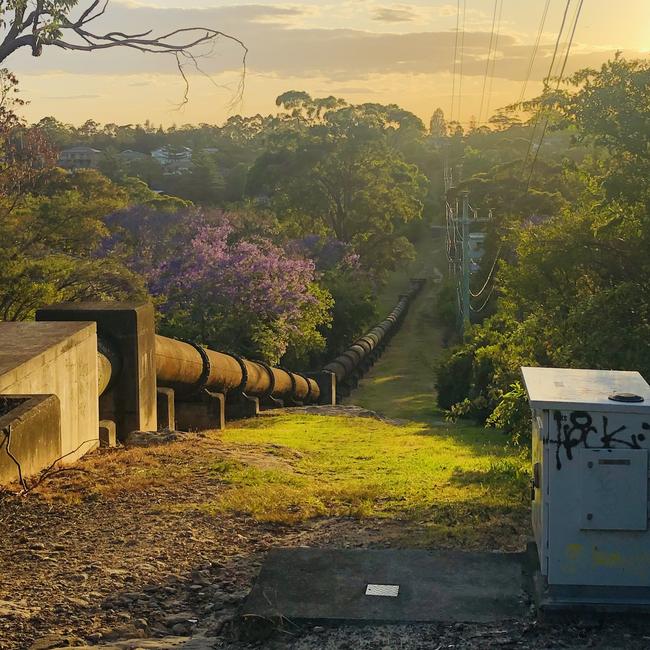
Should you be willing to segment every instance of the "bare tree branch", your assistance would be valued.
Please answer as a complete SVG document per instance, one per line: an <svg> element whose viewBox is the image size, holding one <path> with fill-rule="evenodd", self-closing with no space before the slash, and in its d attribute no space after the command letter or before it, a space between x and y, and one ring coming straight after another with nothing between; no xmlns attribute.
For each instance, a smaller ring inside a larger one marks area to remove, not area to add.
<svg viewBox="0 0 650 650"><path fill-rule="evenodd" d="M189 83L181 58L187 58L199 73L203 73L198 64L195 50L207 45L212 45L220 39L228 40L240 47L242 51L242 79L238 91L238 97L243 96L248 48L239 38L216 29L203 27L180 28L158 36L154 35L153 30L131 34L119 31L103 33L94 31L88 27L90 23L105 15L111 0L90 0L88 5L76 20L71 20L68 16L70 9L68 4L55 1L35 0L35 5L27 15L27 2L17 3L12 18L6 21L8 29L0 45L0 64L17 50L24 47L31 48L33 56L39 57L45 47L53 46L64 50L88 52L123 47L129 48L145 53L169 55L174 57L185 86L183 104L187 103L189 96ZM0 18L4 12L0 4Z"/></svg>

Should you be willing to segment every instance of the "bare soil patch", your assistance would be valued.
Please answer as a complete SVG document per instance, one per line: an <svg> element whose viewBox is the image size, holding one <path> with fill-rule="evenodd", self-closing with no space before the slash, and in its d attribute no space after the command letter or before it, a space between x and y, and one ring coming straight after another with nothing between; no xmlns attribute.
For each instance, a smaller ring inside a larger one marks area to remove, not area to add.
<svg viewBox="0 0 650 650"><path fill-rule="evenodd" d="M418 523L396 519L328 517L288 525L259 522L239 514L213 516L196 508L178 508L171 505L210 502L219 491L229 489L211 469L216 459L231 459L264 467L290 462L290 451L271 445L265 450L230 445L212 436L161 446L93 453L75 467L79 470L54 476L25 498L5 493L0 497L0 540L3 550L0 578L0 649L5 650L46 650L59 647L148 648L312 648L584 648L648 648L650 633L640 623L595 621L541 626L532 617L504 626L452 625L418 625L296 629L288 622L285 630L261 641L237 641L232 621L255 576L266 552L274 546L365 547L400 547Z"/></svg>

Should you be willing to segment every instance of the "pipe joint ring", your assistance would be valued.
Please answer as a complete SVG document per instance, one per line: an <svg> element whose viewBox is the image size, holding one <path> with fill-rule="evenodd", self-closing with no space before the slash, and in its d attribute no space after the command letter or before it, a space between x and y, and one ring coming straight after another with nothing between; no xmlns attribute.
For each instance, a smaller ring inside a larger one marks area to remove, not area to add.
<svg viewBox="0 0 650 650"><path fill-rule="evenodd" d="M242 372L242 381L240 385L236 390L243 393L245 390L249 379L248 370L244 359L238 355L234 353L229 353L229 355L236 360L239 365Z"/></svg>
<svg viewBox="0 0 650 650"><path fill-rule="evenodd" d="M201 374L198 380L190 390L193 393L198 393L204 390L207 386L211 371L211 365L209 357L205 348L194 342L189 340L182 340L182 342L186 343L194 348L198 352L201 357L203 366Z"/></svg>
<svg viewBox="0 0 650 650"><path fill-rule="evenodd" d="M289 375L291 382L291 396L294 401L298 401L296 393L297 389L297 385L296 378L293 372L289 370L284 367L280 366L280 369L287 373Z"/></svg>
<svg viewBox="0 0 650 650"><path fill-rule="evenodd" d="M270 388L260 397L267 398L272 396L275 390L276 383L275 378L272 367L268 364L262 361L256 361L256 363L264 369L267 373L269 377L270 383Z"/></svg>

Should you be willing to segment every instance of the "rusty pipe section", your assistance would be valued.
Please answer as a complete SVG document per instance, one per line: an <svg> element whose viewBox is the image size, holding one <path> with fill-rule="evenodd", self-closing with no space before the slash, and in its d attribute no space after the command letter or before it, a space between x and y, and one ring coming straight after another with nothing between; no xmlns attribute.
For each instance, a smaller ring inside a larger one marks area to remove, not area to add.
<svg viewBox="0 0 650 650"><path fill-rule="evenodd" d="M386 318L363 337L356 341L344 352L324 367L324 371L333 373L336 377L338 385L354 387L359 379L382 353L390 340L399 330L411 304L425 285L425 279L412 279L408 291L401 296L397 304Z"/></svg>
<svg viewBox="0 0 650 650"><path fill-rule="evenodd" d="M215 392L239 391L249 396L263 398L270 397L287 402L300 403L313 403L319 401L320 389L315 380L280 368L273 368L263 363L251 361L232 355L212 350L190 343L156 335L155 347L156 376L158 385L173 388L181 393L191 393L206 389ZM101 337L98 341L98 387L100 396L106 392L121 372L122 362L118 347L113 342Z"/></svg>
<svg viewBox="0 0 650 650"><path fill-rule="evenodd" d="M297 403L306 403L317 402L320 396L320 391L316 382L301 375L277 368L272 368L262 363L247 360L236 356L215 351L193 344L156 335L156 377L159 385L169 387L182 391L191 392L206 389L216 392L240 391L249 396L262 398L269 397Z"/></svg>

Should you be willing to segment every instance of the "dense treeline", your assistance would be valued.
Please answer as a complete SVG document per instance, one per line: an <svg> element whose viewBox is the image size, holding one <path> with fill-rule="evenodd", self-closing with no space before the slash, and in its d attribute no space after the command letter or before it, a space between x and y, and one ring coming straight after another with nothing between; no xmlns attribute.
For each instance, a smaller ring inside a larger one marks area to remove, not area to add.
<svg viewBox="0 0 650 650"><path fill-rule="evenodd" d="M529 414L518 368L523 365L638 370L650 379L650 294L648 258L650 239L650 64L646 61L628 61L618 57L598 70L583 70L572 77L557 91L550 91L524 106L541 127L548 118L548 137L531 176L533 149L524 165L528 142L518 137L516 128L509 131L514 137L501 141L499 151L474 143L471 135L464 139L464 159L473 172L463 185L472 191L475 203L488 203L497 210L490 228L490 250L479 280L486 277L497 249L502 251L496 279L497 292L488 316L469 330L463 342L453 349L438 369L439 403L457 415L469 415L508 430L517 438L529 432Z"/></svg>
<svg viewBox="0 0 650 650"><path fill-rule="evenodd" d="M0 270L0 319L29 319L40 305L61 300L118 299L152 296L159 308L161 332L289 365L319 364L324 357L335 354L377 319L376 294L387 273L413 258L415 232L430 219L436 198L422 169L437 172L441 162L438 148L419 118L394 106L367 105L351 106L336 98L313 99L305 93L291 91L278 98L279 113L273 117L231 118L225 125L154 129L149 126L101 127L91 121L76 129L48 118L28 127L15 116L20 104L15 78L4 72L2 138L7 177L16 176L16 182L0 191L3 211L0 246L5 263ZM167 173L150 158L125 161L114 154L126 148L146 153L160 146L195 149L191 167L181 173ZM55 166L59 150L82 143L104 150L98 169L66 171ZM31 151L24 145L33 139Z"/></svg>
<svg viewBox="0 0 650 650"><path fill-rule="evenodd" d="M47 118L29 127L15 115L21 106L14 77L4 71L0 112L0 145L3 149L0 185L1 319L28 319L39 305L59 300L116 299L151 296L159 307L161 331L224 349L304 367L336 353L377 318L376 294L387 272L404 265L414 255L414 243L431 224L442 224L443 203L468 188L474 206L492 213L483 267L472 278L473 287L481 287L498 252L494 297L462 341L453 341L456 293L451 284L440 293L438 316L449 328L452 347L437 370L439 404L456 416L469 416L510 430L516 438L528 429L527 410L518 368L523 364L638 369L650 376L647 272L650 105L648 63L617 58L598 71L585 70L531 102L501 111L488 126L464 130L437 110L427 128L418 117L394 105L350 105L334 97L316 99L294 90L279 97L277 115L230 118L225 124L156 128L150 125L103 126L91 121L77 128ZM116 154L126 149L148 153L160 147L193 149L192 165L182 173L169 174L151 158L126 160ZM100 169L66 172L56 166L57 150L82 143L102 150ZM443 161L454 171L455 187L444 197ZM538 149L539 136L548 120L545 139Z"/></svg>

